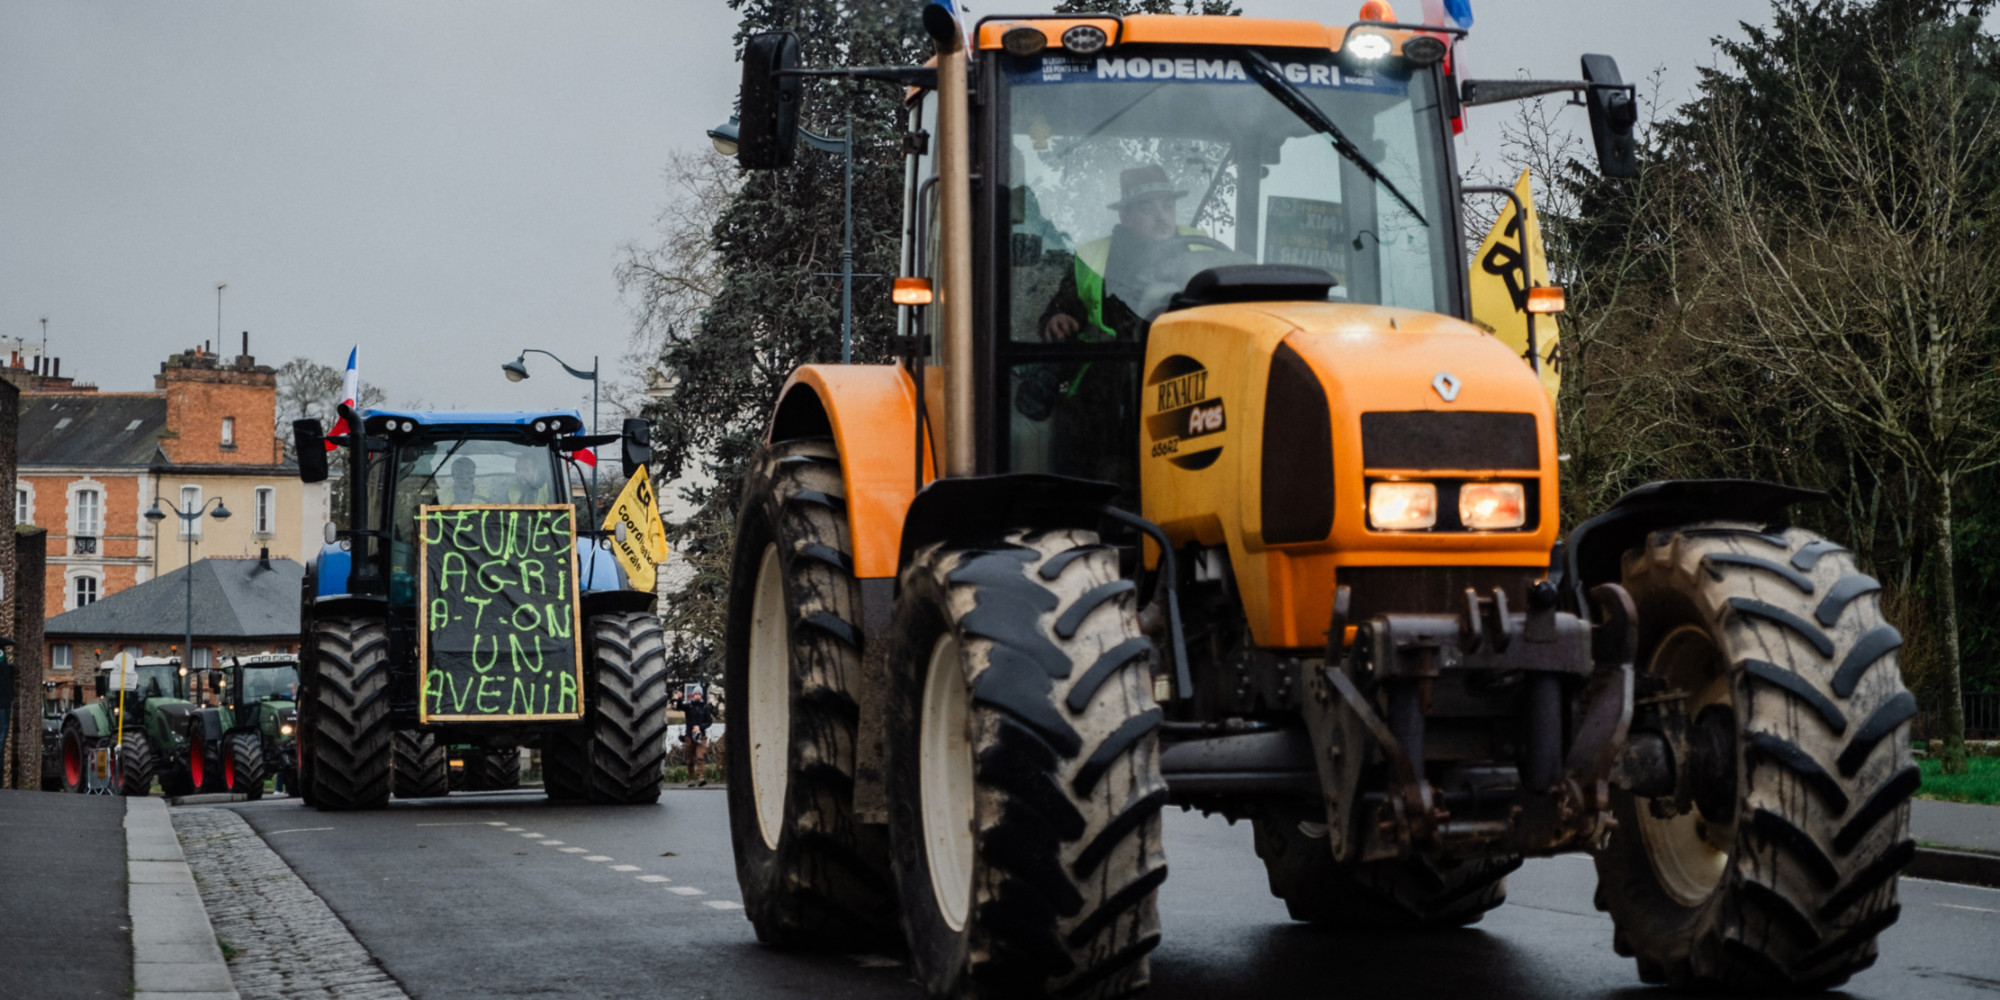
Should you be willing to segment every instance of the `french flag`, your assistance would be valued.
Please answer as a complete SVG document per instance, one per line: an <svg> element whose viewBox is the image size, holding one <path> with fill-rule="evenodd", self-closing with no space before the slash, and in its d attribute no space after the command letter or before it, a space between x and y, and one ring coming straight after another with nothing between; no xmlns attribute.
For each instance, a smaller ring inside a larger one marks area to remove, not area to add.
<svg viewBox="0 0 2000 1000"><path fill-rule="evenodd" d="M351 409L357 409L358 387L357 354L359 345L351 349L343 378L341 403ZM333 429L329 433L330 437L349 433L353 430L347 425L345 417L338 417ZM328 451L334 450L336 446L330 439L325 446Z"/></svg>

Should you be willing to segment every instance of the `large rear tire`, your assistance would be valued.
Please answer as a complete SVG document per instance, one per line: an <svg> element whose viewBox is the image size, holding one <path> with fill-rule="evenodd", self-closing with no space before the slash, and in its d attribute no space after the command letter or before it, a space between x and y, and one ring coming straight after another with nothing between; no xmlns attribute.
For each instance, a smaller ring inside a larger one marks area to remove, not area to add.
<svg viewBox="0 0 2000 1000"><path fill-rule="evenodd" d="M1256 850L1265 865L1272 895L1285 901L1291 918L1331 928L1366 931L1448 928L1470 925L1506 901L1506 875L1521 866L1520 858L1508 857L1449 862L1410 858L1361 863L1338 863L1332 856L1324 825L1324 814L1311 818L1303 811L1282 810L1252 820Z"/></svg>
<svg viewBox="0 0 2000 1000"><path fill-rule="evenodd" d="M149 795L159 769L159 761L150 739L145 733L130 733L123 742L119 751L119 765L118 782L121 796L140 797Z"/></svg>
<svg viewBox="0 0 2000 1000"><path fill-rule="evenodd" d="M833 443L817 439L776 444L746 487L732 567L725 668L731 719L723 734L732 837L740 892L760 941L786 947L871 948L899 938L891 893L886 838L880 828L857 823L853 808L863 646L860 585L853 574L843 475Z"/></svg>
<svg viewBox="0 0 2000 1000"><path fill-rule="evenodd" d="M656 615L644 611L595 616L588 623L596 679L588 753L587 794L591 801L606 804L645 804L657 802L661 793L666 752L666 711L670 694L665 653L665 633Z"/></svg>
<svg viewBox="0 0 2000 1000"><path fill-rule="evenodd" d="M262 736L253 732L236 732L225 737L223 749L225 760L224 776L227 791L245 796L246 800L255 801L261 798L268 773L268 764L265 757Z"/></svg>
<svg viewBox="0 0 2000 1000"><path fill-rule="evenodd" d="M313 639L316 661L309 676L312 686L310 785L313 805L325 812L383 808L391 792L392 757L387 695L389 678L386 629L380 620L329 618L315 621Z"/></svg>
<svg viewBox="0 0 2000 1000"><path fill-rule="evenodd" d="M903 573L895 608L888 776L894 867L917 980L935 997L1125 997L1149 982L1149 953L1159 940L1156 892L1166 876L1159 813L1168 793L1159 771L1156 730L1162 714L1151 699L1151 644L1140 635L1131 581L1120 579L1117 553L1089 531L1017 532L975 549L926 548Z"/></svg>
<svg viewBox="0 0 2000 1000"><path fill-rule="evenodd" d="M1905 729L1917 706L1901 682L1895 652L1901 636L1881 618L1875 580L1857 572L1847 551L1801 528L1772 532L1746 525L1717 524L1654 534L1624 558L1624 583L1639 613L1638 667L1680 697L1699 744L1712 748L1685 765L1700 775L1687 812L1667 798L1647 799L1622 791L1613 794L1617 827L1598 856L1598 906L1611 912L1618 952L1635 957L1642 980L1678 986L1769 992L1833 987L1876 960L1876 936L1897 919L1896 874L1915 854L1908 832L1908 799L1919 783Z"/></svg>
<svg viewBox="0 0 2000 1000"><path fill-rule="evenodd" d="M431 798L445 796L449 790L449 763L448 748L440 742L435 733L405 730L398 730L393 734L393 791L396 798Z"/></svg>

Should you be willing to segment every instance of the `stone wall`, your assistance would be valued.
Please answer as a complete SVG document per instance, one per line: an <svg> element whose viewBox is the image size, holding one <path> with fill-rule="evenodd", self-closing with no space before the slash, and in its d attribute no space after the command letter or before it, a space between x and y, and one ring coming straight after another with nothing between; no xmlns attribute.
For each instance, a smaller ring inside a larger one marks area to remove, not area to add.
<svg viewBox="0 0 2000 1000"><path fill-rule="evenodd" d="M13 716L18 720L8 747L15 768L6 786L21 789L40 788L40 703L45 694L46 662L43 639L43 591L32 585L12 590L11 610L15 623L11 636L17 644L10 650L15 662L17 691ZM31 581L39 579L44 572L47 532L35 526L16 526L10 552L18 578Z"/></svg>

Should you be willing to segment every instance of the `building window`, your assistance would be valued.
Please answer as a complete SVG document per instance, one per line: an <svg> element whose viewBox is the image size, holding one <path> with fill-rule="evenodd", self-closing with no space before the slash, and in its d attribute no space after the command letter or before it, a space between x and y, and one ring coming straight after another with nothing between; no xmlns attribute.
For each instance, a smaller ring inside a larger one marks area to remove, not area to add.
<svg viewBox="0 0 2000 1000"><path fill-rule="evenodd" d="M235 421L233 417L222 417L221 444L223 448L231 448L235 446Z"/></svg>
<svg viewBox="0 0 2000 1000"><path fill-rule="evenodd" d="M16 525L33 524L33 507L31 495L27 489L17 487L16 508Z"/></svg>
<svg viewBox="0 0 2000 1000"><path fill-rule="evenodd" d="M209 670L212 662L212 649L205 647L192 647L191 667L197 671L204 671Z"/></svg>
<svg viewBox="0 0 2000 1000"><path fill-rule="evenodd" d="M185 514L194 514L200 511L204 503L201 487L190 485L181 487L180 494L181 511ZM201 540L201 521L199 517L182 519L178 535L181 540Z"/></svg>
<svg viewBox="0 0 2000 1000"><path fill-rule="evenodd" d="M254 519L256 535L261 538L270 538L274 533L275 489L270 487L257 487L254 496Z"/></svg>
<svg viewBox="0 0 2000 1000"><path fill-rule="evenodd" d="M72 647L68 644L52 644L51 649L51 665L54 670L72 670Z"/></svg>
<svg viewBox="0 0 2000 1000"><path fill-rule="evenodd" d="M74 608L80 608L95 602L98 596L98 583L96 578L88 576L79 576L74 579Z"/></svg>
<svg viewBox="0 0 2000 1000"><path fill-rule="evenodd" d="M102 507L101 494L93 489L81 489L76 492L76 515L73 525L72 535L94 537L100 535L102 530Z"/></svg>

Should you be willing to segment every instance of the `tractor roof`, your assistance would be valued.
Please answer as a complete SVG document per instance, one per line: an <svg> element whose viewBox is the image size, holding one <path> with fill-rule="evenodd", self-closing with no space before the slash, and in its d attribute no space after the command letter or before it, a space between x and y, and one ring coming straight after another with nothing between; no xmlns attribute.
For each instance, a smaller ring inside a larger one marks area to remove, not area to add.
<svg viewBox="0 0 2000 1000"><path fill-rule="evenodd" d="M422 426L531 426L536 420L561 420L565 418L579 429L584 425L578 410L488 411L468 410L462 411L434 410L370 409L364 420L372 425L378 418L408 420Z"/></svg>

